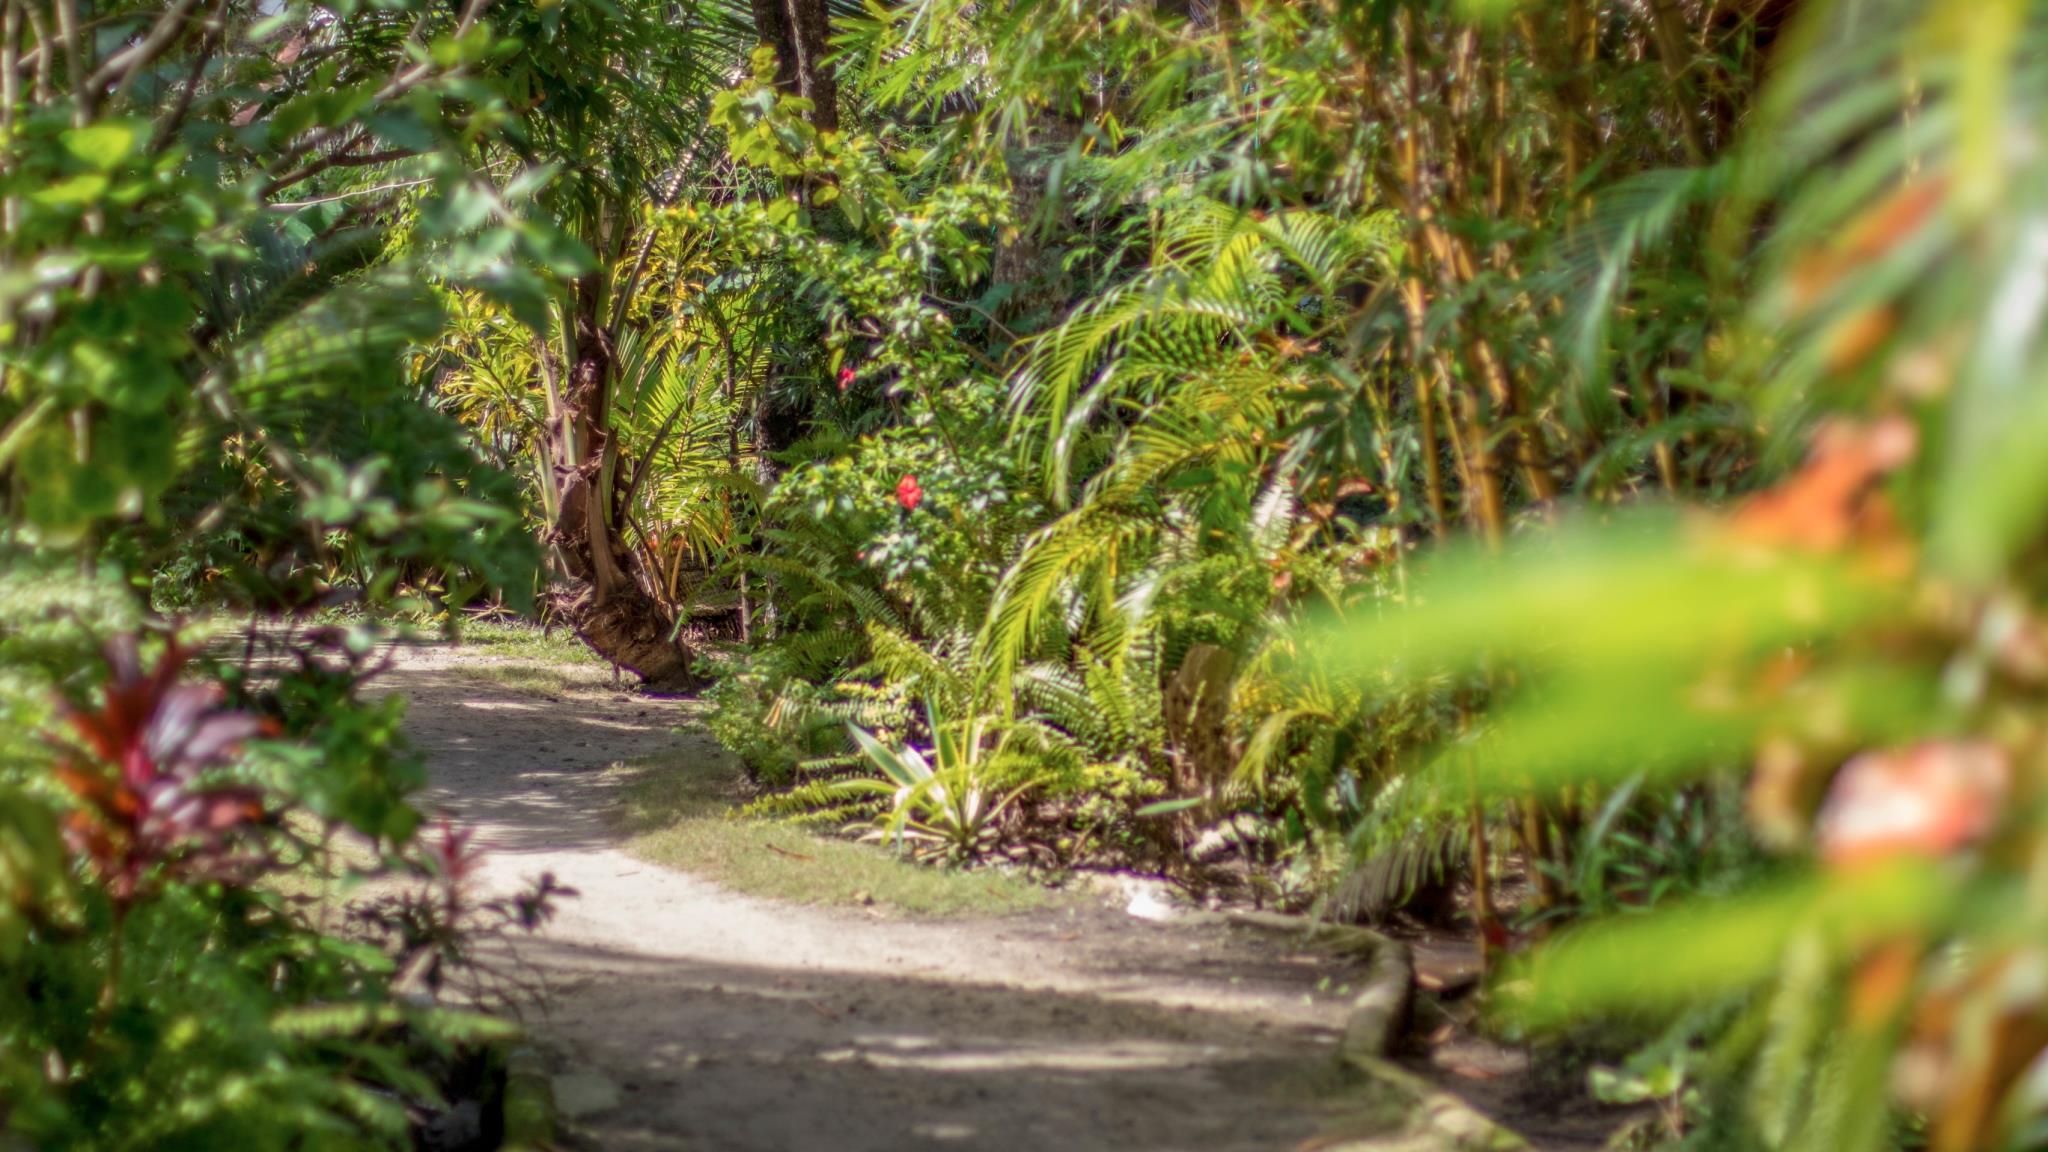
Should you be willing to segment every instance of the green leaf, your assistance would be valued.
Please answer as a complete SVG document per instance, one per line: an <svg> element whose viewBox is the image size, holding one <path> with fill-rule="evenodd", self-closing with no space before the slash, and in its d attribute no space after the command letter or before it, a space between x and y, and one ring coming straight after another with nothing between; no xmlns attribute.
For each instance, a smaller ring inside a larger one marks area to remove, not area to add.
<svg viewBox="0 0 2048 1152"><path fill-rule="evenodd" d="M1736 897L1592 925L1567 933L1519 964L1502 989L1515 1016L1534 1027L1546 1028L1610 1012L1673 1009L1724 993L1752 988L1772 978L1796 936L1807 934L1831 954L1852 955L1874 941L1908 933L1929 933L1954 910L1954 877L1925 862L1909 861L1849 874L1806 877Z"/></svg>
<svg viewBox="0 0 2048 1152"><path fill-rule="evenodd" d="M1458 0L1458 7L1461 14L1469 20L1486 24L1494 24L1503 21L1524 4L1527 0Z"/></svg>
<svg viewBox="0 0 2048 1152"><path fill-rule="evenodd" d="M519 229L523 247L530 259L559 277L572 277L586 274L596 266L595 257L588 247L562 230L548 225L528 224Z"/></svg>
<svg viewBox="0 0 2048 1152"><path fill-rule="evenodd" d="M144 138L145 126L139 121L110 119L64 132L61 137L64 148L78 159L103 172L114 170L134 152Z"/></svg>
<svg viewBox="0 0 2048 1152"><path fill-rule="evenodd" d="M929 765L914 750L904 749L905 755L900 755L884 746L869 733L856 725L849 724L847 729L865 757L900 788L913 788L929 781L933 775Z"/></svg>
<svg viewBox="0 0 2048 1152"><path fill-rule="evenodd" d="M99 201L107 192L110 182L106 175L93 173L83 173L57 181L30 195L30 201L48 207L65 207L82 206Z"/></svg>

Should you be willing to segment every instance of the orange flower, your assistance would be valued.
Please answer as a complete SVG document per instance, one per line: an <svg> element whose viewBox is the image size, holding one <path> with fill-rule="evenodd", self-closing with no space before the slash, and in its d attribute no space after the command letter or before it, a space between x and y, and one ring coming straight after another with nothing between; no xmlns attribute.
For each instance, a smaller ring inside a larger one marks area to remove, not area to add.
<svg viewBox="0 0 2048 1152"><path fill-rule="evenodd" d="M1918 447L1918 430L1909 420L1894 415L1866 424L1838 420L1822 426L1816 433L1808 463L1780 484L1751 497L1733 516L1734 533L1745 542L1820 552L1838 551L1852 543L1876 543L1895 535L1888 507L1876 489L1880 479L1911 461Z"/></svg>
<svg viewBox="0 0 2048 1152"><path fill-rule="evenodd" d="M1987 741L1930 741L1902 750L1867 751L1851 759L1835 776L1817 822L1817 839L1822 859L1834 866L1850 866L1903 854L1939 856L1980 841L1993 827L2009 787L2010 763L2004 748Z"/></svg>

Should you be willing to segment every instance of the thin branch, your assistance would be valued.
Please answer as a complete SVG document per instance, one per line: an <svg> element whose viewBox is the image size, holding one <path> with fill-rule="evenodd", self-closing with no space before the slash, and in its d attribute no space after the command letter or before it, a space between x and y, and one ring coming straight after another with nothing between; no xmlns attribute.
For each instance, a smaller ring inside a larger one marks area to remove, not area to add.
<svg viewBox="0 0 2048 1152"><path fill-rule="evenodd" d="M56 9L59 32L65 43L68 75L74 102L74 124L82 128L91 121L91 106L89 91L84 85L85 70L75 0L57 0Z"/></svg>
<svg viewBox="0 0 2048 1152"><path fill-rule="evenodd" d="M56 393L46 392L39 400L22 411L0 431L0 468L4 468L27 442L29 433L56 408Z"/></svg>
<svg viewBox="0 0 2048 1152"><path fill-rule="evenodd" d="M4 0L4 10L0 10L0 139L14 140L14 124L20 100L19 45L22 0ZM11 235L16 229L19 205L16 197L8 196L0 207L0 227ZM0 173L11 172L14 166L14 150L0 150Z"/></svg>
<svg viewBox="0 0 2048 1152"><path fill-rule="evenodd" d="M77 26L82 38L104 28L127 23L133 14L116 12L111 14L81 20ZM53 55L57 51L58 46L54 44L45 45L40 42L34 49L22 54L18 62L18 67L25 67L42 62L46 50Z"/></svg>
<svg viewBox="0 0 2048 1152"><path fill-rule="evenodd" d="M1019 341L1023 338L1016 332L1001 322L991 313L971 301L955 301L928 291L924 294L928 299L946 306L960 308L977 314L1013 342Z"/></svg>
<svg viewBox="0 0 2048 1152"><path fill-rule="evenodd" d="M108 58L86 80L86 89L97 93L112 84L116 94L123 92L141 70L149 65L183 33L190 15L198 6L199 0L176 0L172 7L161 16L144 37Z"/></svg>
<svg viewBox="0 0 2048 1152"><path fill-rule="evenodd" d="M350 229L374 227L374 218L391 205L391 198L387 198L352 205L340 214L336 220L309 240L308 247L326 244Z"/></svg>
<svg viewBox="0 0 2048 1152"><path fill-rule="evenodd" d="M189 114L206 68L221 43L226 24L226 0L217 0L205 23L200 50L196 55L175 103L160 123L151 143L151 152L163 149Z"/></svg>
<svg viewBox="0 0 2048 1152"><path fill-rule="evenodd" d="M431 183L433 178L417 178L352 190L304 200L273 203L268 206L269 210L276 212L289 212L340 201L405 189Z"/></svg>
<svg viewBox="0 0 2048 1152"><path fill-rule="evenodd" d="M264 187L262 194L267 197L330 169L368 166L412 158L422 154L415 149L396 148L372 153L352 154L348 151L368 137L360 134L334 153L274 180Z"/></svg>
<svg viewBox="0 0 2048 1152"><path fill-rule="evenodd" d="M38 105L50 103L50 53L48 49L51 42L38 9L35 5L27 5L26 12L32 35L37 39L37 47L24 59L33 58L35 65L32 99Z"/></svg>
<svg viewBox="0 0 2048 1152"><path fill-rule="evenodd" d="M430 61L424 61L396 75L372 97L369 106L373 108L401 95L434 76L434 68ZM287 151L283 159L290 162L331 142L339 131L339 126L320 129ZM472 29L491 0L467 0L457 22L454 34L458 39ZM415 39L424 26L423 19L412 34ZM270 191L285 185L274 185ZM459 69L448 73L453 76Z"/></svg>

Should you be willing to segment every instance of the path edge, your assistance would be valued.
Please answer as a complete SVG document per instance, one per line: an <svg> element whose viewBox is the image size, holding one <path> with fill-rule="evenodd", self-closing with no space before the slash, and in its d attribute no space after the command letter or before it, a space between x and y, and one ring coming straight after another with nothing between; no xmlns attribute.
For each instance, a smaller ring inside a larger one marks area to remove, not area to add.
<svg viewBox="0 0 2048 1152"><path fill-rule="evenodd" d="M1321 946L1364 965L1363 989L1349 1002L1335 1059L1347 1071L1412 1102L1410 1112L1422 1128L1450 1148L1478 1152L1527 1152L1527 1139L1391 1059L1408 1032L1416 989L1412 952L1405 943L1368 928L1276 912L1239 910L1194 914L1183 919L1189 923L1247 928ZM1341 1143L1331 1146L1333 1152L1346 1146Z"/></svg>
<svg viewBox="0 0 2048 1152"><path fill-rule="evenodd" d="M504 1084L501 1105L504 1126L502 1148L507 1152L540 1152L554 1147L558 1132L558 1113L545 1058L539 1049L531 1044L520 1044L503 1052Z"/></svg>

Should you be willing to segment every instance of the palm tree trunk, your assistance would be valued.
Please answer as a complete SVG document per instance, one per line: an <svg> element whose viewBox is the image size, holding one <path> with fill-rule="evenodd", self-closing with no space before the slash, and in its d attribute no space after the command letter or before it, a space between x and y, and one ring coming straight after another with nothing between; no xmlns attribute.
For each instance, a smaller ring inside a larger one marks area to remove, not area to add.
<svg viewBox="0 0 2048 1152"><path fill-rule="evenodd" d="M615 367L610 344L597 320L602 288L598 275L578 279L572 290L569 369L557 405L552 405L548 439L553 459L553 518L547 534L563 585L553 596L557 612L593 650L618 667L634 672L651 687L676 690L691 683L690 653L676 635L676 619L644 584L641 558L626 546L612 505L616 459L610 445L609 414Z"/></svg>
<svg viewBox="0 0 2048 1152"><path fill-rule="evenodd" d="M776 85L785 92L812 101L810 122L821 131L836 131L839 122L836 74L825 62L830 49L830 22L825 0L750 0L758 41L775 49L777 62Z"/></svg>

